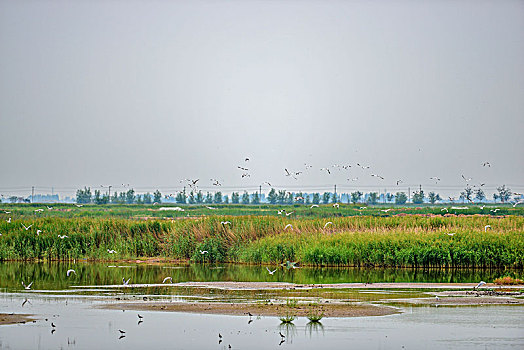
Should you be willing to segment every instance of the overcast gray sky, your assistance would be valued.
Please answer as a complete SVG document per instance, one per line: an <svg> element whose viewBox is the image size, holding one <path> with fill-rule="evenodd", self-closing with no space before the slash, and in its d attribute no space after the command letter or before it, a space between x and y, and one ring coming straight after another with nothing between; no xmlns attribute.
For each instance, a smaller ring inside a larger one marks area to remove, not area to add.
<svg viewBox="0 0 524 350"><path fill-rule="evenodd" d="M0 1L0 194L32 186L61 190L127 183L139 190L159 188L173 192L184 178L200 178L201 187L211 187L211 178L220 179L226 188L255 188L267 180L276 187L313 189L338 184L343 190L380 188L395 191L398 178L403 180L402 186L420 184L444 192L465 187L461 174L492 187L509 183L513 189L524 188L524 1L19 1ZM331 176L319 168L350 164L350 171L332 169ZM284 169L303 172L296 180L285 176ZM238 165L249 168L251 177L242 178ZM369 171L356 168L356 163L370 166ZM441 177L437 186L429 177ZM305 171L304 162L314 167ZM369 173L384 176L383 181ZM488 160L492 167L481 166Z"/></svg>

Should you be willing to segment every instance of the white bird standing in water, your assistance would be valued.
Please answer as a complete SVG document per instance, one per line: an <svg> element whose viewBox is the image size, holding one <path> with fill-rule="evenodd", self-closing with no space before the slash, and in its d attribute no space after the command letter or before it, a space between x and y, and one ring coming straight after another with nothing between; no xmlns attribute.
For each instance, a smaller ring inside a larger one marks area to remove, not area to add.
<svg viewBox="0 0 524 350"><path fill-rule="evenodd" d="M162 283L165 283L166 281L170 281L170 283L173 283L172 278L173 277L168 277L164 278Z"/></svg>

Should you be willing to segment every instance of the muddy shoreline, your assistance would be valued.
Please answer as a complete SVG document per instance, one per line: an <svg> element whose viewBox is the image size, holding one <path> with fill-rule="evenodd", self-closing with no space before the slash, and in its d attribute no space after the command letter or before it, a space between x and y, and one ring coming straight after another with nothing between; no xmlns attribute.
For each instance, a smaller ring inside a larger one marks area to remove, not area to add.
<svg viewBox="0 0 524 350"><path fill-rule="evenodd" d="M36 319L32 317L34 315L22 314L10 314L0 313L0 325L8 325L17 324L21 323L22 324L36 320Z"/></svg>

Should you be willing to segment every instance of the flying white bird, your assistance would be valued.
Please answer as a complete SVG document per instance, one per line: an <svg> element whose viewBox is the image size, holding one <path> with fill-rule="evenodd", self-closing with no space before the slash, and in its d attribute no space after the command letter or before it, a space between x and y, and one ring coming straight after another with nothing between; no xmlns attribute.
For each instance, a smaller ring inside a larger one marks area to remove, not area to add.
<svg viewBox="0 0 524 350"><path fill-rule="evenodd" d="M68 236L66 235L62 235L58 234L58 237L61 239L68 238Z"/></svg>
<svg viewBox="0 0 524 350"><path fill-rule="evenodd" d="M361 210L367 209L367 207L359 207L360 211Z"/></svg>
<svg viewBox="0 0 524 350"><path fill-rule="evenodd" d="M33 225L32 224L26 227L23 223L22 225L26 231L30 229Z"/></svg>
<svg viewBox="0 0 524 350"><path fill-rule="evenodd" d="M333 225L333 223L332 222L328 222L324 225L324 229L329 225Z"/></svg>
<svg viewBox="0 0 524 350"><path fill-rule="evenodd" d="M487 229L492 227L489 225L487 225L484 227L486 233L487 231Z"/></svg>
<svg viewBox="0 0 524 350"><path fill-rule="evenodd" d="M12 213L9 211L4 211L4 213L8 214Z"/></svg>
<svg viewBox="0 0 524 350"><path fill-rule="evenodd" d="M449 210L445 207L440 210L443 211L449 212L447 211Z"/></svg>
<svg viewBox="0 0 524 350"><path fill-rule="evenodd" d="M69 277L71 273L74 273L76 276L76 271L72 269L68 269L66 273L67 277Z"/></svg>
<svg viewBox="0 0 524 350"><path fill-rule="evenodd" d="M229 221L221 221L221 224L224 225L229 225L232 223Z"/></svg>
<svg viewBox="0 0 524 350"><path fill-rule="evenodd" d="M270 275L272 275L278 270L276 269L272 271L267 267L266 268L267 270Z"/></svg>
<svg viewBox="0 0 524 350"><path fill-rule="evenodd" d="M77 204L75 205L78 207L83 207L83 205Z"/></svg>
<svg viewBox="0 0 524 350"><path fill-rule="evenodd" d="M486 205L482 206L479 206L480 209L483 210L485 206Z"/></svg>
<svg viewBox="0 0 524 350"><path fill-rule="evenodd" d="M334 203L333 206L333 207L338 209L340 206L338 203Z"/></svg>
<svg viewBox="0 0 524 350"><path fill-rule="evenodd" d="M206 206L206 208L212 210L216 210L217 208L212 207L208 206Z"/></svg>
<svg viewBox="0 0 524 350"><path fill-rule="evenodd" d="M281 210L277 210L278 215L283 215L281 214L285 213L285 210L283 209Z"/></svg>
<svg viewBox="0 0 524 350"><path fill-rule="evenodd" d="M390 211L392 209L391 208L382 210L381 211L386 213Z"/></svg>
<svg viewBox="0 0 524 350"><path fill-rule="evenodd" d="M463 175L461 175L463 179L467 182L471 181L473 179L471 178L467 178Z"/></svg>
<svg viewBox="0 0 524 350"><path fill-rule="evenodd" d="M447 235L452 236L456 234L457 233L447 233Z"/></svg>
<svg viewBox="0 0 524 350"><path fill-rule="evenodd" d="M289 228L293 229L293 228L292 224L287 224L284 229L285 230Z"/></svg>
<svg viewBox="0 0 524 350"><path fill-rule="evenodd" d="M162 283L165 283L166 281L170 281L170 283L173 283L172 278L173 277L168 277L164 278Z"/></svg>
<svg viewBox="0 0 524 350"><path fill-rule="evenodd" d="M396 183L397 186L404 181L400 180L397 180Z"/></svg>
<svg viewBox="0 0 524 350"><path fill-rule="evenodd" d="M356 178L352 178L351 181L357 181L358 179L358 177L354 177ZM348 178L348 180L349 180L349 179Z"/></svg>
<svg viewBox="0 0 524 350"><path fill-rule="evenodd" d="M270 188L271 186L271 184L269 182L265 182L262 184L267 184Z"/></svg>
<svg viewBox="0 0 524 350"><path fill-rule="evenodd" d="M288 213L286 211L285 215L288 216L292 215L294 212L295 211Z"/></svg>
<svg viewBox="0 0 524 350"><path fill-rule="evenodd" d="M495 209L490 210L490 211L495 213L501 209L497 208Z"/></svg>
<svg viewBox="0 0 524 350"><path fill-rule="evenodd" d="M322 168L319 170L324 171L324 170L327 171L328 174L332 174L331 173L329 168Z"/></svg>
<svg viewBox="0 0 524 350"><path fill-rule="evenodd" d="M46 206L48 210L52 210L54 208L52 207Z"/></svg>
<svg viewBox="0 0 524 350"><path fill-rule="evenodd" d="M205 254L209 252L207 250L201 251L203 250L200 250L200 254L204 255Z"/></svg>
<svg viewBox="0 0 524 350"><path fill-rule="evenodd" d="M11 217L9 217L8 220L6 220L7 223L11 223Z"/></svg>
<svg viewBox="0 0 524 350"><path fill-rule="evenodd" d="M42 212L45 210L41 209L36 209L35 212Z"/></svg>
<svg viewBox="0 0 524 350"><path fill-rule="evenodd" d="M487 284L485 283L487 282L481 281L474 287L474 289L478 289L480 287Z"/></svg>
<svg viewBox="0 0 524 350"><path fill-rule="evenodd" d="M111 254L117 253L117 251L115 250L111 250L107 249L108 253Z"/></svg>
<svg viewBox="0 0 524 350"><path fill-rule="evenodd" d="M22 280L22 284L26 290L30 290L31 289L31 285L34 283L32 281L29 285L25 285L25 284Z"/></svg>
<svg viewBox="0 0 524 350"><path fill-rule="evenodd" d="M316 204L312 204L314 205L311 205L310 209L314 208L318 208L320 206Z"/></svg>
<svg viewBox="0 0 524 350"><path fill-rule="evenodd" d="M363 166L358 163L355 164L363 169L368 169L371 167L369 166Z"/></svg>
<svg viewBox="0 0 524 350"><path fill-rule="evenodd" d="M36 232L37 235L39 236L40 233L44 231L41 230L39 228Z"/></svg>
<svg viewBox="0 0 524 350"><path fill-rule="evenodd" d="M126 281L124 277L123 279L123 285L128 285L129 282L131 278L130 278Z"/></svg>
<svg viewBox="0 0 524 350"><path fill-rule="evenodd" d="M484 162L483 165L483 167L487 167L485 166L491 167L491 164L488 162Z"/></svg>

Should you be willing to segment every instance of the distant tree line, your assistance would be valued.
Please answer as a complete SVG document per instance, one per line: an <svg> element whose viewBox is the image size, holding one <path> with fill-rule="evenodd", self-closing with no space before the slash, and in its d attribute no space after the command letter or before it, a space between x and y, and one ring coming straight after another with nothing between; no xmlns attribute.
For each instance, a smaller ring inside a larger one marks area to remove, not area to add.
<svg viewBox="0 0 524 350"><path fill-rule="evenodd" d="M123 192L114 192L110 198L108 193L101 193L100 189L92 192L90 187L85 187L76 191L76 202L80 204L150 204L162 202L162 195L158 189L154 193L136 194L133 188ZM249 193L245 190L241 195L238 191L231 194L231 198L220 191L214 193L198 191L192 191L186 194L185 190L176 194L174 201L179 204L261 204L259 192ZM329 192L308 194L303 192L293 193L288 191L271 188L267 197L267 202L274 205L311 204L319 204L338 203L341 197L334 193ZM365 195L360 190L345 195L348 203L365 203L371 205L378 204L380 199L387 203L393 203L401 205L408 203L408 196L405 192L389 193L381 196L376 192L370 192ZM473 202L473 198L481 202L485 200L486 196L482 188L474 189L468 186L460 194L459 200ZM503 203L508 202L511 198L512 193L510 189L503 185L497 188L497 192L492 195L495 202L499 201ZM426 202L426 197L424 190L414 191L411 200L413 204L422 204ZM427 202L434 204L442 200L439 194L434 192L430 192L427 196ZM20 199L14 196L9 199L13 202Z"/></svg>

